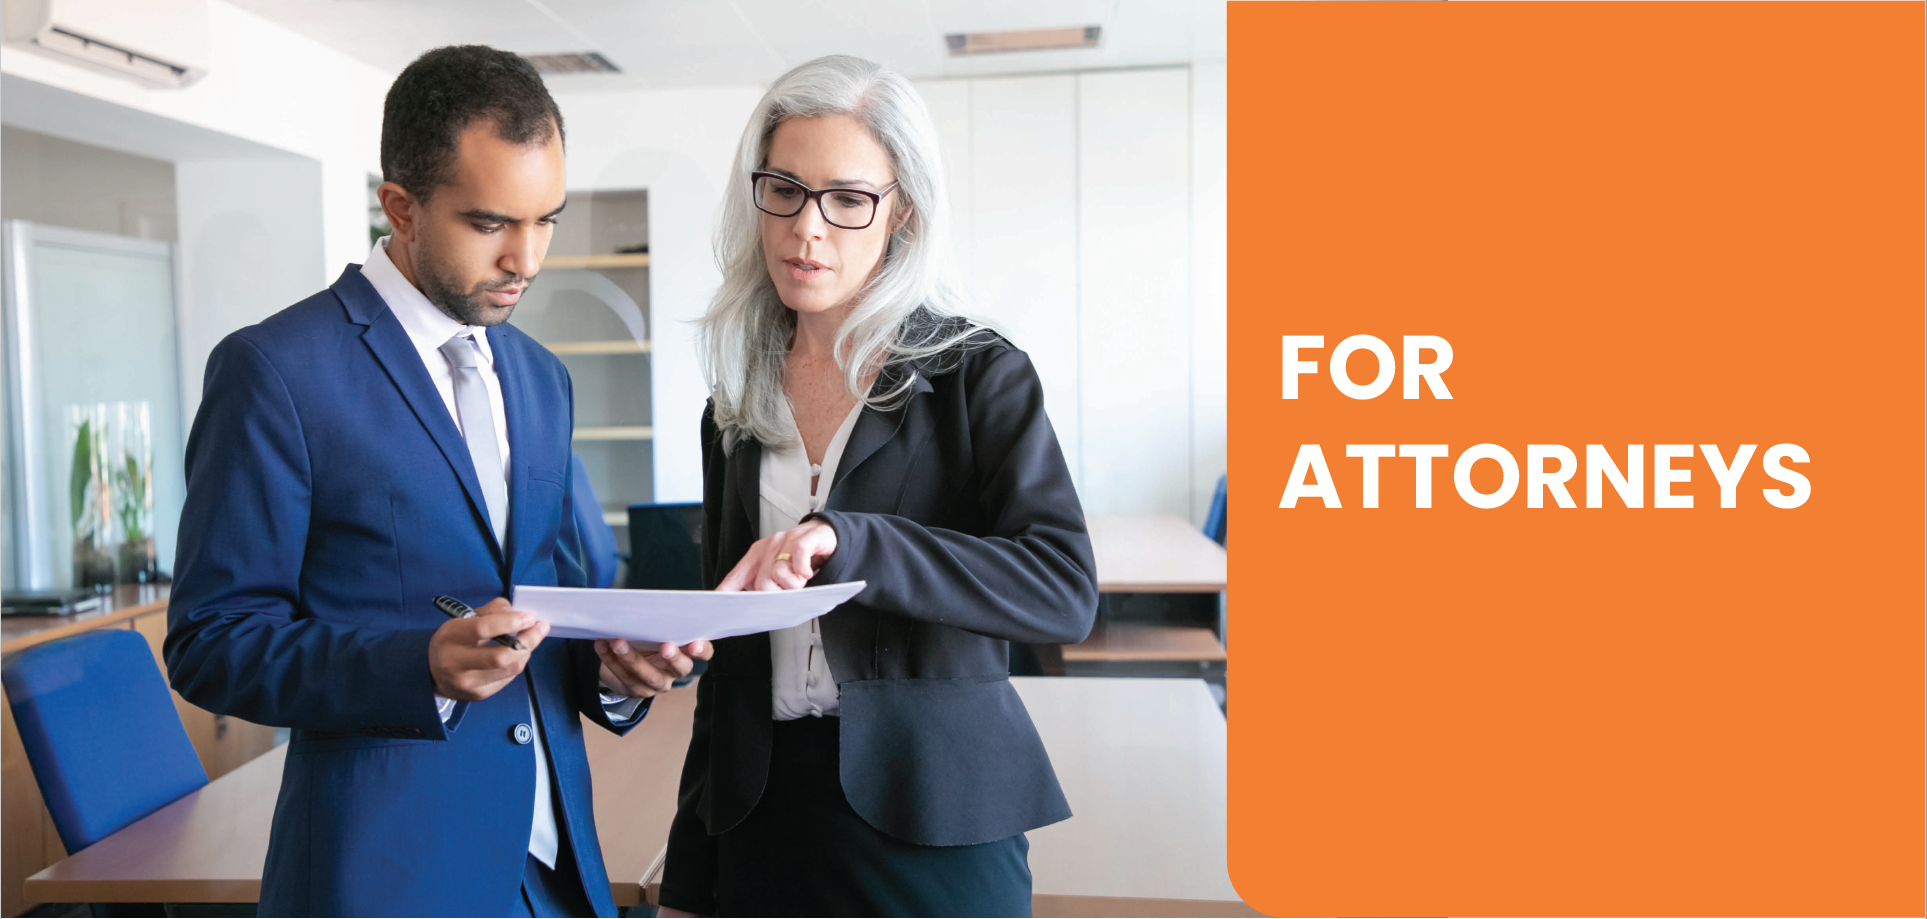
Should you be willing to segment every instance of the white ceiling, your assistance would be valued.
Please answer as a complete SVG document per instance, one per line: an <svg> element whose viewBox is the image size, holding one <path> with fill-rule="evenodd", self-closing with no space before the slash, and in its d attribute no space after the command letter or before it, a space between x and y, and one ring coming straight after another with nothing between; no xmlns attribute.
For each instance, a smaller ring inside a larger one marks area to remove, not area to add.
<svg viewBox="0 0 1927 919"><path fill-rule="evenodd" d="M622 70L620 74L555 74L548 79L555 90L647 89L765 85L790 67L824 54L849 53L875 60L917 79L1183 63L1225 59L1225 2L1218 0L675 0L227 0L385 71L396 72L425 50L442 45L480 43L524 54L598 51ZM1090 26L1104 29L1098 48L949 57L943 41L945 33Z"/></svg>

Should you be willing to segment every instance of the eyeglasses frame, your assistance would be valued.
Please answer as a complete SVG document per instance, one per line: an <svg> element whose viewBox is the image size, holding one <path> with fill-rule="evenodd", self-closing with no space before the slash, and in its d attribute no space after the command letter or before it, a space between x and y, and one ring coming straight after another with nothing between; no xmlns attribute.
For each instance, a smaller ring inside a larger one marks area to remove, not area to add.
<svg viewBox="0 0 1927 919"><path fill-rule="evenodd" d="M826 224L843 229L860 230L872 226L881 206L881 200L895 191L901 181L894 181L879 193L844 187L814 189L790 176L766 171L757 171L750 174L752 203L762 212L781 218L796 217L814 200ZM856 194L871 198L872 206L870 220L861 226L846 226L838 223L830 217L822 202L822 196L832 192ZM764 177L780 180L804 190L806 194L805 202L790 214L780 214L766 208L757 198L756 183Z"/></svg>

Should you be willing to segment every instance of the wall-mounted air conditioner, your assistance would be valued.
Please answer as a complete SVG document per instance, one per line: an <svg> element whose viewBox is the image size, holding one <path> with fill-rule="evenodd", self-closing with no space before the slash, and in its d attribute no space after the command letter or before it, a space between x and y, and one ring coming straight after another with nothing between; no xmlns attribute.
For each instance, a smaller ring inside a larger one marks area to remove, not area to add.
<svg viewBox="0 0 1927 919"><path fill-rule="evenodd" d="M210 57L209 0L4 0L5 39L12 45L153 85L181 88L205 75Z"/></svg>

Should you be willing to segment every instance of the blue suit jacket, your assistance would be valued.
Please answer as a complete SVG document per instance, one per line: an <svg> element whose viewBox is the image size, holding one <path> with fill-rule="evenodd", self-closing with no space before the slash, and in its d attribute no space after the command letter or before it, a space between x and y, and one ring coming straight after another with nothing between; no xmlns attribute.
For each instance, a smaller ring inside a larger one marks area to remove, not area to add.
<svg viewBox="0 0 1927 919"><path fill-rule="evenodd" d="M541 644L525 673L484 702L458 705L447 726L438 718L427 660L429 637L446 619L430 602L445 593L476 607L521 585L581 585L570 503L572 392L567 371L550 352L505 323L487 333L501 382L510 446L510 521L505 554L495 543L465 443L403 327L356 267L350 266L331 288L226 338L213 352L186 454L187 482L165 652L172 685L189 701L215 712L293 729L263 880L260 915L505 915L516 909L533 811L536 744L517 745L512 731L536 706L559 799L557 825L600 916L614 912L597 837L579 712L614 731L597 697L597 658L586 642L554 640Z"/></svg>

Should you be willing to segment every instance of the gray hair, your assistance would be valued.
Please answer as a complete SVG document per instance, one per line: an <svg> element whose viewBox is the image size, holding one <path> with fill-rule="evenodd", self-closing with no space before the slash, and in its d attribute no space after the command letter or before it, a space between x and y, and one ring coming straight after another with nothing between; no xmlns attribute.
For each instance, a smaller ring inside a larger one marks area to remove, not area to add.
<svg viewBox="0 0 1927 919"><path fill-rule="evenodd" d="M753 203L749 173L764 169L775 129L786 119L848 114L863 123L889 156L896 175L898 204L910 207L909 218L889 238L880 271L856 295L856 305L837 332L834 354L851 393L868 406L889 411L908 399L915 369L924 361L961 344L987 327L957 315L962 299L951 270L948 241L949 205L935 127L923 100L906 78L877 64L853 56L833 55L806 62L778 78L757 106L743 134L726 190L713 244L723 282L699 323L699 351L714 404L714 418L727 449L744 437L774 448L787 446L796 439L793 426L784 421L782 380L795 323L795 313L783 304L766 268L761 236L761 213ZM862 388L871 372L888 382L872 394Z"/></svg>

